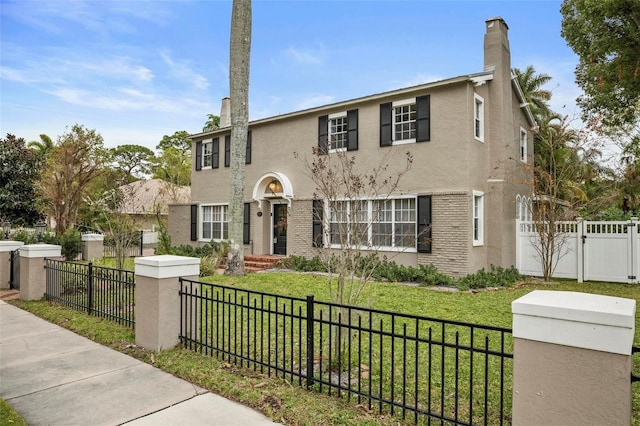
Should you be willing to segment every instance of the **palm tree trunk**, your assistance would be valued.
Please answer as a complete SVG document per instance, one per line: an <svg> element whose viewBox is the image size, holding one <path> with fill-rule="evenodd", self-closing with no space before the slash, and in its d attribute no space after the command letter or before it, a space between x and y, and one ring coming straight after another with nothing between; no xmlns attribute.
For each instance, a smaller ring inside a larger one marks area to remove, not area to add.
<svg viewBox="0 0 640 426"><path fill-rule="evenodd" d="M245 176L245 161L248 125L248 99L252 17L251 0L233 0L230 43L230 66L229 75L230 91L231 138L231 154L230 169L231 175L229 217L229 250L226 273L230 275L244 275L243 236L243 211Z"/></svg>

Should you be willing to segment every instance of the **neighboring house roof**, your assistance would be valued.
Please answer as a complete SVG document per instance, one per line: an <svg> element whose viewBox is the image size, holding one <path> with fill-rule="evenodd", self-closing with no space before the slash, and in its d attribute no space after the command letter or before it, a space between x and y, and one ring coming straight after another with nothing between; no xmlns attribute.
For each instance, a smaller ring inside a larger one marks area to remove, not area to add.
<svg viewBox="0 0 640 426"><path fill-rule="evenodd" d="M176 203L189 203L191 194L191 188L187 186L174 186L160 179L152 179L150 180L142 180L118 187L123 196L122 212L129 214L153 214L157 212L158 206L161 214L168 214L168 205Z"/></svg>

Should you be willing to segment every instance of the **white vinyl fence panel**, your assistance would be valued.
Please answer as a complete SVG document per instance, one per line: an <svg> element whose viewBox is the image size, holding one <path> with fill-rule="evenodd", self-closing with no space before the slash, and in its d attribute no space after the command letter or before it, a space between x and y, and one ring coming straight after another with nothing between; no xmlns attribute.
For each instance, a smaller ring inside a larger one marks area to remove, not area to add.
<svg viewBox="0 0 640 426"><path fill-rule="evenodd" d="M640 270L640 243L637 217L629 221L594 222L588 221L564 222L559 224L555 235L562 241L556 253L556 266L552 276L559 278L571 278L580 281L586 280L616 282L637 283ZM533 222L517 221L517 243L516 266L523 275L543 276L541 259L539 253L539 237Z"/></svg>

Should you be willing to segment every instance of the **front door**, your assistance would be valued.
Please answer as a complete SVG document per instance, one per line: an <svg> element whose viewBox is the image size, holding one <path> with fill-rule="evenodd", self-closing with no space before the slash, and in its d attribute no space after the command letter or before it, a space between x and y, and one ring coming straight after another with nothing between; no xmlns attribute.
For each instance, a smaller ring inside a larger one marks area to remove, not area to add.
<svg viewBox="0 0 640 426"><path fill-rule="evenodd" d="M286 255L287 224L287 204L273 204L273 255Z"/></svg>

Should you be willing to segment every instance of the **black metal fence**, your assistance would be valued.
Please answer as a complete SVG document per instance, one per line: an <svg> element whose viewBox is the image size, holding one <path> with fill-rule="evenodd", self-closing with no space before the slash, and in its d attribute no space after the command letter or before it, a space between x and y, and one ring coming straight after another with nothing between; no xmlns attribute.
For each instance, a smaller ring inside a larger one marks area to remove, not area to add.
<svg viewBox="0 0 640 426"><path fill-rule="evenodd" d="M143 240L143 231L137 231L127 235L123 235L119 236L119 244L112 235L105 235L103 243L103 256L109 258L116 258L118 249L122 250L124 257L134 257L143 256L144 243Z"/></svg>
<svg viewBox="0 0 640 426"><path fill-rule="evenodd" d="M91 315L100 316L131 327L135 326L135 275L133 271L97 266L92 264L45 259L46 277L46 285L45 298L71 308L84 311Z"/></svg>
<svg viewBox="0 0 640 426"><path fill-rule="evenodd" d="M632 357L633 361L631 378L632 385L634 383L640 382L640 376L636 375L634 372L636 371L637 366L640 366L640 359L635 355L639 353L640 353L640 347L638 346L632 346Z"/></svg>
<svg viewBox="0 0 640 426"><path fill-rule="evenodd" d="M352 400L369 410L400 416L416 423L468 425L476 424L495 425L510 424L512 384L512 335L510 329L465 323L316 301L312 295L304 299L264 293L181 279L181 325L180 340L185 346L270 375L276 375L305 386Z"/></svg>
<svg viewBox="0 0 640 426"><path fill-rule="evenodd" d="M9 281L9 289L15 289L20 290L20 249L10 251L10 258Z"/></svg>

